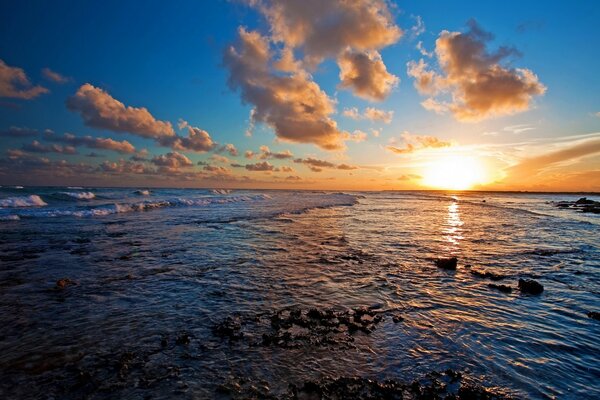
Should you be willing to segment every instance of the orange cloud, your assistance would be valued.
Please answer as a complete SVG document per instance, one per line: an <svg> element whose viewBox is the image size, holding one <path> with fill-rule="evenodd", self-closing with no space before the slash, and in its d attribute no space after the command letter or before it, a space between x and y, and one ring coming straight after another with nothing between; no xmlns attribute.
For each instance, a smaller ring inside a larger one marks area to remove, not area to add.
<svg viewBox="0 0 600 400"><path fill-rule="evenodd" d="M362 114L356 107L352 107L354 108L346 109L341 113L345 116L357 120L363 119L367 119L373 121L379 121L383 122L387 124L391 123L392 119L393 119L394 111L387 111L371 107L366 108Z"/></svg>
<svg viewBox="0 0 600 400"><path fill-rule="evenodd" d="M385 99L399 82L399 78L388 72L386 67L382 60L381 56L377 51L361 52L346 51L338 57L338 64L340 68L340 87L352 90L356 96L373 101L380 101Z"/></svg>
<svg viewBox="0 0 600 400"><path fill-rule="evenodd" d="M23 69L9 66L2 60L0 60L0 97L4 97L22 99L26 99L26 100L35 98L42 94L50 92L49 90L41 86L33 86Z"/></svg>
<svg viewBox="0 0 600 400"><path fill-rule="evenodd" d="M401 135L405 143L405 147L401 148L390 145L386 147L390 151L397 154L409 154L419 150L430 148L441 148L453 146L451 142L443 141L436 137L424 135L413 135L407 132L406 132Z"/></svg>
<svg viewBox="0 0 600 400"><path fill-rule="evenodd" d="M233 88L240 89L244 100L254 105L254 111L251 116L253 122L262 122L272 127L279 138L292 142L315 144L326 150L342 149L342 132L337 128L337 124L328 116L334 112L334 103L311 78L307 72L300 71L289 74L276 73L270 68L271 56L269 41L257 32L249 32L240 27L238 45L230 47L225 53L224 60L230 71L229 85Z"/></svg>
<svg viewBox="0 0 600 400"><path fill-rule="evenodd" d="M155 119L145 107L138 108L126 106L121 102L115 99L105 91L90 84L86 83L79 88L76 94L67 100L67 106L71 111L79 112L83 119L85 124L94 128L105 129L117 132L129 132L146 138L159 139L171 138L176 135L170 122L162 121Z"/></svg>
<svg viewBox="0 0 600 400"><path fill-rule="evenodd" d="M52 70L48 68L44 68L43 70L42 68L42 73L46 79L59 84L63 84L69 82L70 78L64 76L59 73Z"/></svg>
<svg viewBox="0 0 600 400"><path fill-rule="evenodd" d="M532 104L534 97L544 94L546 90L533 72L527 69L515 69L503 66L501 61L512 55L519 55L513 48L501 47L496 52L490 52L486 49L487 43L494 38L491 34L482 30L475 21L469 21L469 31L464 33L443 31L437 40L435 50L440 72L434 72L422 58L419 62L412 61L407 64L407 73L415 79L415 86L421 94L431 96L422 104L425 108L438 112L451 112L458 121L473 122L492 117L512 114L528 110ZM449 93L452 99L449 103L435 98L444 93Z"/></svg>

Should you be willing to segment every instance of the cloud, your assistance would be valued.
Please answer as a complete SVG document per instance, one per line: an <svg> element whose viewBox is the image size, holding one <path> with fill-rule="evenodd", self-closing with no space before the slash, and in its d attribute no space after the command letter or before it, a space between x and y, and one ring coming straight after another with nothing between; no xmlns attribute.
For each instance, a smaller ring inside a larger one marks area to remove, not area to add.
<svg viewBox="0 0 600 400"><path fill-rule="evenodd" d="M507 181L521 181L531 179L546 169L554 166L560 163L576 161L581 158L598 154L600 154L600 138L595 138L585 140L578 143L565 146L561 149L536 156L523 159L517 164L506 169L507 177Z"/></svg>
<svg viewBox="0 0 600 400"><path fill-rule="evenodd" d="M510 56L520 55L514 48L500 47L496 52L489 52L485 46L494 38L491 34L482 30L474 20L468 22L469 30L465 33L444 31L437 37L435 50L440 72L434 72L422 58L419 62L411 61L407 64L407 73L415 79L415 86L421 94L431 96L422 104L425 108L438 112L451 112L457 120L467 122L476 122L487 118L513 114L525 111L531 108L534 97L545 93L546 87L540 83L537 76L529 69L519 68L515 69L502 65L502 61ZM436 97L448 92L452 98L450 102L439 101Z"/></svg>
<svg viewBox="0 0 600 400"><path fill-rule="evenodd" d="M222 146L217 149L217 152L222 153L226 152L230 154L230 155L234 157L239 155L239 153L237 149L233 144L229 143Z"/></svg>
<svg viewBox="0 0 600 400"><path fill-rule="evenodd" d="M423 21L421 16L413 16L411 17L415 19L415 25L412 26L410 30L410 35L413 39L419 36L426 31L425 23Z"/></svg>
<svg viewBox="0 0 600 400"><path fill-rule="evenodd" d="M342 115L352 119L358 120L365 119L372 121L379 121L388 124L393 120L394 111L387 111L379 109L372 107L367 107L362 113L355 107L351 108L347 108L343 110Z"/></svg>
<svg viewBox="0 0 600 400"><path fill-rule="evenodd" d="M422 55L430 58L433 57L434 53L428 51L424 48L423 43L422 41L418 41L416 48L421 54Z"/></svg>
<svg viewBox="0 0 600 400"><path fill-rule="evenodd" d="M351 170L358 169L358 167L352 166L345 164L340 164L338 165L334 163L324 160L317 159L315 158L309 157L307 158L298 158L294 160L294 163L307 165L310 170L314 172L320 172L324 169L330 169Z"/></svg>
<svg viewBox="0 0 600 400"><path fill-rule="evenodd" d="M143 164L135 162L123 160L121 159L116 162L112 162L107 160L101 163L98 168L102 172L118 175L123 174L152 174L156 172Z"/></svg>
<svg viewBox="0 0 600 400"><path fill-rule="evenodd" d="M386 147L390 151L397 154L408 154L413 153L416 151L423 150L429 148L441 148L453 146L451 142L443 141L438 138L433 136L421 135L415 135L405 132L401 135L405 143L405 147L402 148L390 145Z"/></svg>
<svg viewBox="0 0 600 400"><path fill-rule="evenodd" d="M513 125L504 127L503 130L514 134L518 134L532 130L533 130L537 129L535 127L530 125L531 124L520 124L516 125Z"/></svg>
<svg viewBox="0 0 600 400"><path fill-rule="evenodd" d="M360 130L356 130L351 133L346 132L344 135L345 140L347 140L352 141L357 143L362 142L366 140L368 135L364 132Z"/></svg>
<svg viewBox="0 0 600 400"><path fill-rule="evenodd" d="M258 9L268 20L274 41L282 43L288 48L300 48L309 58L318 59L337 56L348 48L359 51L365 51L383 48L397 42L402 35L402 30L396 25L385 0L357 0L353 1L339 0L306 0L302 1L286 0L281 1L257 0L246 0L250 5Z"/></svg>
<svg viewBox="0 0 600 400"><path fill-rule="evenodd" d="M26 144L22 146L22 150L29 152L42 153L51 153L68 154L70 155L77 154L75 147L71 146L63 146L54 144L52 145L45 145L36 140L35 140L30 144Z"/></svg>
<svg viewBox="0 0 600 400"><path fill-rule="evenodd" d="M197 127L186 125L188 132L188 137L175 136L167 137L158 141L163 145L172 147L175 150L184 151L207 152L213 150L217 144L213 141L208 132Z"/></svg>
<svg viewBox="0 0 600 400"><path fill-rule="evenodd" d="M37 136L39 133L37 130L33 129L17 127L11 126L9 129L0 130L0 136L15 138L29 137L33 136Z"/></svg>
<svg viewBox="0 0 600 400"><path fill-rule="evenodd" d="M229 163L230 160L226 157L221 155L215 154L214 154L209 158L212 160L216 162L225 163Z"/></svg>
<svg viewBox="0 0 600 400"><path fill-rule="evenodd" d="M340 68L340 87L346 89L352 90L356 96L373 101L381 101L388 97L394 87L398 85L399 81L398 77L388 72L386 67L382 60L381 56L377 51L361 52L346 51L338 57L338 64Z"/></svg>
<svg viewBox="0 0 600 400"><path fill-rule="evenodd" d="M293 158L293 154L288 150L287 150L280 152L272 152L269 148L269 147L264 145L260 147L260 153L259 158L263 160L272 159L278 159L280 160Z"/></svg>
<svg viewBox="0 0 600 400"><path fill-rule="evenodd" d="M110 138L93 137L88 135L86 136L77 136L70 133L66 133L61 136L57 135L50 131L47 131L44 135L44 139L53 142L64 143L73 146L83 146L94 149L98 149L109 150L124 154L131 154L136 152L135 147L129 142L125 140L121 141L117 141Z"/></svg>
<svg viewBox="0 0 600 400"><path fill-rule="evenodd" d="M254 164L247 164L245 165L245 169L249 171L277 171L278 169L267 161L262 161L264 162L258 162Z"/></svg>
<svg viewBox="0 0 600 400"><path fill-rule="evenodd" d="M193 162L189 158L182 154L177 152L170 152L163 155L152 157L151 163L159 167L159 171L164 172L170 173L179 171L181 168L185 168L193 166Z"/></svg>
<svg viewBox="0 0 600 400"><path fill-rule="evenodd" d="M85 125L96 128L110 130L116 132L127 132L143 137L168 142L176 135L170 122L157 120L145 107L138 108L125 105L121 102L115 99L105 91L90 84L86 83L79 88L75 95L69 98L66 103L70 110L80 113L84 121Z"/></svg>
<svg viewBox="0 0 600 400"><path fill-rule="evenodd" d="M9 66L2 60L0 60L0 97L4 97L20 99L26 99L26 100L35 98L42 94L50 92L47 88L40 86L33 86L23 69Z"/></svg>
<svg viewBox="0 0 600 400"><path fill-rule="evenodd" d="M380 121L388 124L393 120L394 111L387 111L369 107L366 109L364 114L367 119L374 121Z"/></svg>
<svg viewBox="0 0 600 400"><path fill-rule="evenodd" d="M232 172L229 169L222 166L215 166L208 164L210 165L205 165L203 168L204 171L210 172L215 174L224 175L228 175Z"/></svg>
<svg viewBox="0 0 600 400"><path fill-rule="evenodd" d="M334 112L334 102L320 88L306 71L300 71L289 74L276 73L270 68L271 56L270 45L267 39L256 32L249 32L240 27L238 45L229 47L224 56L224 62L230 71L229 84L232 89L240 89L244 101L255 105L251 123L262 122L271 127L279 138L290 142L315 144L326 150L342 149L342 135L335 122L328 116Z"/></svg>
<svg viewBox="0 0 600 400"><path fill-rule="evenodd" d="M63 84L69 82L71 78L62 75L59 73L52 70L48 68L44 68L43 70L42 68L42 73L46 79L59 84Z"/></svg>

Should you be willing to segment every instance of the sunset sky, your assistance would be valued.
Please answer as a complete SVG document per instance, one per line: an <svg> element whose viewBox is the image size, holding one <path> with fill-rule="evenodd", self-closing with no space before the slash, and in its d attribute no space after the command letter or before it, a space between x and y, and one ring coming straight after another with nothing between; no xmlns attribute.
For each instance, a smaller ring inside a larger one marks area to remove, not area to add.
<svg viewBox="0 0 600 400"><path fill-rule="evenodd" d="M554 191L600 191L600 2L518 1L493 2L461 1L304 0L300 1L241 0L221 1L119 1L96 2L32 1L0 3L0 184L331 189L472 189Z"/></svg>

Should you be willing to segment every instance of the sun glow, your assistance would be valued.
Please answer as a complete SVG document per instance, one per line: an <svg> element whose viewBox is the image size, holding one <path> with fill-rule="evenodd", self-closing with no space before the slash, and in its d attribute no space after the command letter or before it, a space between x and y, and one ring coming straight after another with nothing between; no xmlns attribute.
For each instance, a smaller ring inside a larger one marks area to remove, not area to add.
<svg viewBox="0 0 600 400"><path fill-rule="evenodd" d="M457 155L448 155L429 163L423 172L423 179L422 183L427 186L442 189L465 190L470 189L475 185L483 182L485 173L483 164L479 161L472 157Z"/></svg>

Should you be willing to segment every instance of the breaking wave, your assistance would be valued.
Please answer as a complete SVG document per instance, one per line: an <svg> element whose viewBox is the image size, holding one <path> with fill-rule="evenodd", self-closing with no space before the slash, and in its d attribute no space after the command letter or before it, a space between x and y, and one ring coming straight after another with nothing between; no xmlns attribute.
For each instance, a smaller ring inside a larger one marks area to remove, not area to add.
<svg viewBox="0 0 600 400"><path fill-rule="evenodd" d="M144 196L149 196L150 194L150 190L136 190L134 193L134 194Z"/></svg>
<svg viewBox="0 0 600 400"><path fill-rule="evenodd" d="M60 194L66 196L80 200L90 200L95 198L96 197L94 193L92 192L60 192Z"/></svg>
<svg viewBox="0 0 600 400"><path fill-rule="evenodd" d="M45 206L48 204L43 201L41 197L37 195L29 195L31 196L15 197L11 197L3 199L0 199L0 207L6 208L27 207L34 207Z"/></svg>

